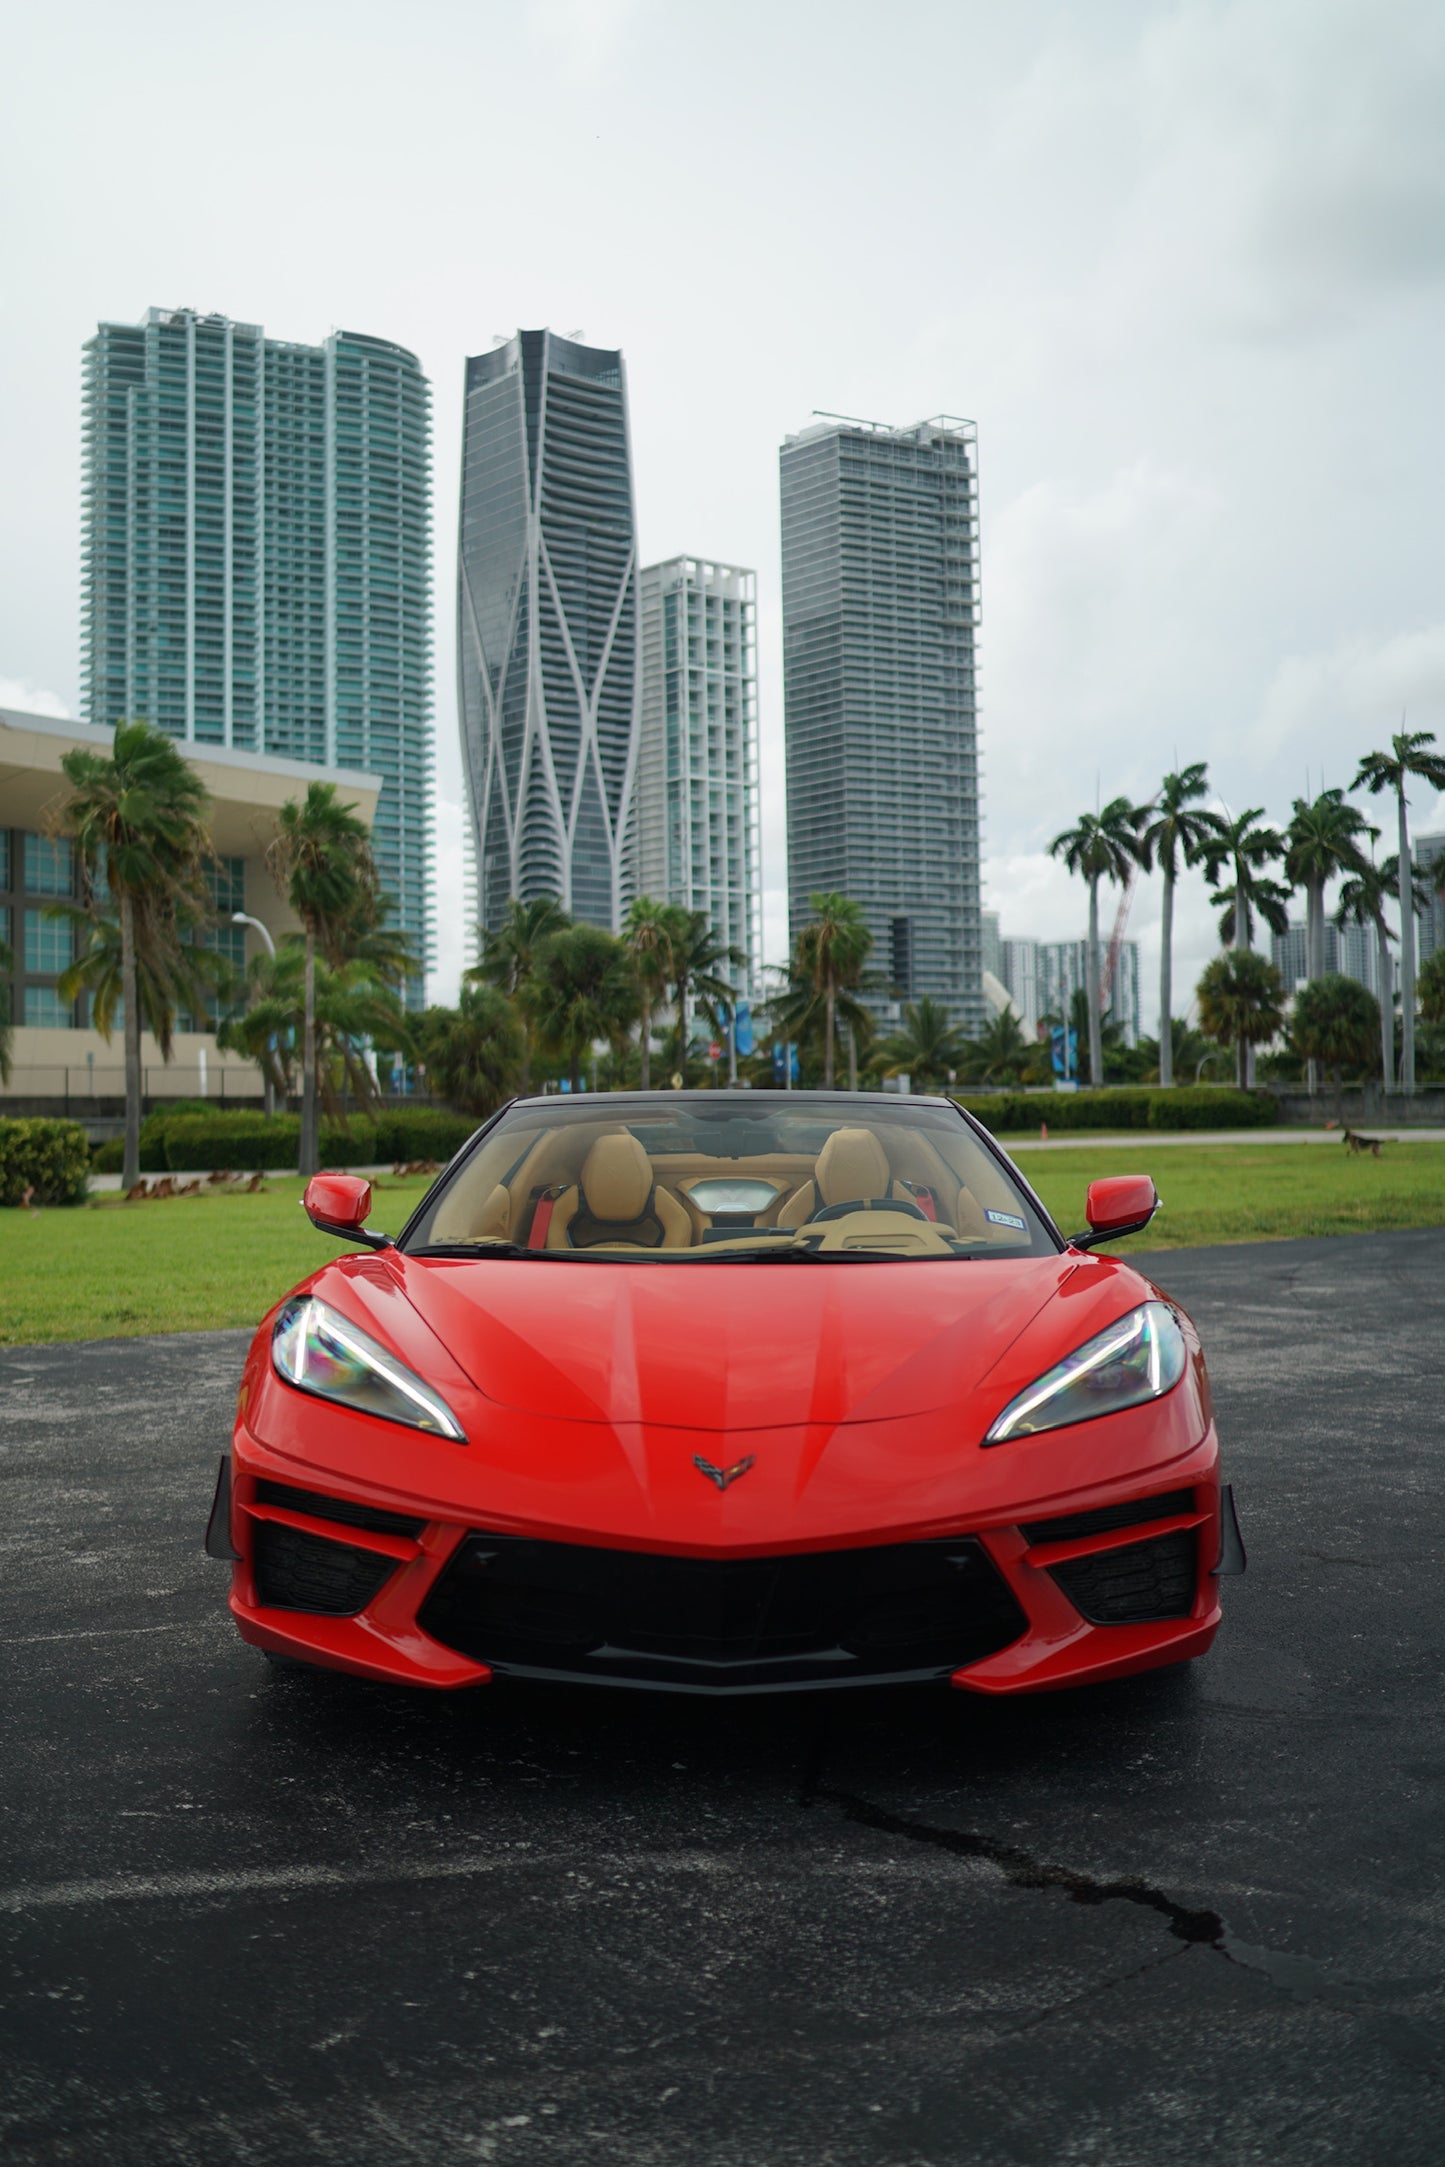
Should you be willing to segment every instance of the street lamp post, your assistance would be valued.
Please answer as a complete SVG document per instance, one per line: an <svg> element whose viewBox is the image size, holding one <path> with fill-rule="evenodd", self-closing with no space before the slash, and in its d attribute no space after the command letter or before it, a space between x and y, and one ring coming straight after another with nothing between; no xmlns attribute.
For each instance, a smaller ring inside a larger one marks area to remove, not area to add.
<svg viewBox="0 0 1445 2167"><path fill-rule="evenodd" d="M243 911L232 912L232 923L251 926L260 934L272 959L276 956L276 946L269 928L257 918ZM263 1068L264 1110L266 1118L270 1119L274 1112L274 1088L269 1068ZM270 1043L274 1049L274 1037Z"/></svg>

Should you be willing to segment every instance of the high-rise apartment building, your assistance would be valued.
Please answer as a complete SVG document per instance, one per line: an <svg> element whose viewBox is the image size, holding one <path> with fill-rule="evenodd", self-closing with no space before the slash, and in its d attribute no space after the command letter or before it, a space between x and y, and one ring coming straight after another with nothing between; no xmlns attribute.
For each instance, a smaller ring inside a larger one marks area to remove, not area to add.
<svg viewBox="0 0 1445 2167"><path fill-rule="evenodd" d="M433 789L429 385L414 354L385 340L339 331L317 347L267 339L260 326L191 311L151 309L140 325L102 324L84 350L83 711L93 725L144 717L185 741L374 774L384 783L372 837L382 883L423 961L431 951L431 798Z"/></svg>
<svg viewBox="0 0 1445 2167"><path fill-rule="evenodd" d="M637 567L625 370L621 354L541 331L527 331L466 362L458 593L458 685L463 764L478 850L483 922L497 924L510 898L553 894L578 918L613 928L619 924L624 900L623 850L633 785L639 701Z"/></svg>
<svg viewBox="0 0 1445 2167"><path fill-rule="evenodd" d="M1417 954L1421 962L1445 946L1445 833L1421 835L1412 839L1412 861L1423 869L1431 885L1431 908L1417 921Z"/></svg>
<svg viewBox="0 0 1445 2167"><path fill-rule="evenodd" d="M976 434L973 424L947 416L902 429L826 416L784 443L781 455L785 710L791 931L808 922L812 892L839 889L861 904L874 937L873 966L905 1000L931 994L970 1032L984 1025L979 914L979 814L975 684L978 590Z"/></svg>
<svg viewBox="0 0 1445 2167"><path fill-rule="evenodd" d="M1340 929L1327 917L1323 929L1323 975L1342 975L1360 983L1380 999L1381 995L1377 940L1373 929L1350 925ZM1291 921L1285 934L1269 933L1271 958L1283 981L1286 995L1292 997L1308 979L1308 933L1304 921ZM1393 955L1388 996L1392 1001L1396 990Z"/></svg>
<svg viewBox="0 0 1445 2167"><path fill-rule="evenodd" d="M680 557L641 570L642 690L637 770L627 863L629 893L646 894L703 913L721 940L745 955L746 963L727 972L741 991L752 987L760 963L761 917L755 573L693 557Z"/></svg>

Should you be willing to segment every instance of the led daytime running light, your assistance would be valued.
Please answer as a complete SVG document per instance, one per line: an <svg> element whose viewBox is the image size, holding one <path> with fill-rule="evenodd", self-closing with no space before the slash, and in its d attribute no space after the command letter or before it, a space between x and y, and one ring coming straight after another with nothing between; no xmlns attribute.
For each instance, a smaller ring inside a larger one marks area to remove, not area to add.
<svg viewBox="0 0 1445 2167"><path fill-rule="evenodd" d="M466 1434L445 1401L385 1348L313 1295L294 1298L283 1307L273 1332L272 1359L278 1374L295 1388L384 1419L464 1443Z"/></svg>
<svg viewBox="0 0 1445 2167"><path fill-rule="evenodd" d="M1016 1437L1071 1425L1157 1399L1177 1385L1187 1364L1187 1349L1177 1320L1167 1304L1152 1301L1135 1310L1066 1357L1008 1405L989 1428L983 1443L995 1446Z"/></svg>

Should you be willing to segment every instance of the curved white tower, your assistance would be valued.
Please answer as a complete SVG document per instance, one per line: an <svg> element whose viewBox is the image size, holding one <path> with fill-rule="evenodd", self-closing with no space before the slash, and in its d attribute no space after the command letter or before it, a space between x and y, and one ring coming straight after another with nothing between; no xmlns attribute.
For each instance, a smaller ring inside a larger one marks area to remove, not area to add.
<svg viewBox="0 0 1445 2167"><path fill-rule="evenodd" d="M509 899L554 894L577 918L617 929L623 908L623 847L633 788L639 697L637 565L625 375L621 352L591 348L544 331L527 332L466 363L459 559L458 683L463 762L477 847L482 922L497 924Z"/></svg>

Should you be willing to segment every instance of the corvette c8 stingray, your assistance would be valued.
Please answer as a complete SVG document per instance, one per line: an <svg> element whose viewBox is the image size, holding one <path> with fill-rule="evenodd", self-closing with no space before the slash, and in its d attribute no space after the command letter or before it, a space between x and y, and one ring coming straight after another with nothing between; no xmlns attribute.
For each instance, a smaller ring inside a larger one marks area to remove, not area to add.
<svg viewBox="0 0 1445 2167"><path fill-rule="evenodd" d="M1086 1231L1067 1239L984 1129L948 1100L860 1094L704 1091L526 1099L504 1108L445 1169L396 1239L365 1230L371 1189L356 1176L318 1175L304 1199L314 1224L360 1251L327 1262L264 1318L249 1352L206 1545L234 1563L230 1605L243 1638L275 1656L395 1682L458 1688L510 1676L725 1694L930 1680L997 1695L1113 1678L1202 1656L1220 1624L1219 1577L1244 1565L1196 1328L1160 1286L1093 1245L1146 1226L1158 1202L1147 1176L1093 1184Z"/></svg>

